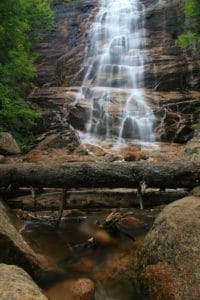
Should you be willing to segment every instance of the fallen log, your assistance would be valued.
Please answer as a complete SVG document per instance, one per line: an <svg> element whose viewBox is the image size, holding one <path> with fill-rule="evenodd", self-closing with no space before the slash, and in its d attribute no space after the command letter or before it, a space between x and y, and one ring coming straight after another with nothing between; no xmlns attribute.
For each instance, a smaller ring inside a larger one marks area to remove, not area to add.
<svg viewBox="0 0 200 300"><path fill-rule="evenodd" d="M113 189L115 190L97 189L99 190L68 191L66 199L63 209L76 209L105 208L115 208L119 207L128 208L138 207L139 199L138 194L136 190L127 189L119 190ZM54 192L52 193L46 193L38 195L34 201L31 195L28 195L15 198L8 198L6 201L9 206L14 209L21 209L29 211L41 211L52 210L50 211L58 210L63 197L63 192ZM154 206L158 205L167 204L171 202L182 198L188 195L187 191L181 190L173 190L169 191L167 190L166 192L162 191L147 191L143 196L143 201L145 208Z"/></svg>
<svg viewBox="0 0 200 300"><path fill-rule="evenodd" d="M68 189L73 188L137 188L144 181L147 187L156 188L188 188L190 189L198 185L200 181L200 164L188 162L172 162L163 164L154 164L147 162L143 163L137 162L132 163L128 162L112 163L104 163L72 163L56 165L51 164L47 165L31 164L26 163L13 165L5 164L0 165L0 187L5 187L12 185L22 187L43 187L66 188Z"/></svg>

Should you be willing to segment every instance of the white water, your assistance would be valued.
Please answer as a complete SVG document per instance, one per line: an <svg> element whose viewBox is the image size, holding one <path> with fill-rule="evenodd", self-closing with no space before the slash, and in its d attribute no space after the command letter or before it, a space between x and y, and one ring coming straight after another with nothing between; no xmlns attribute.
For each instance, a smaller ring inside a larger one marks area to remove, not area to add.
<svg viewBox="0 0 200 300"><path fill-rule="evenodd" d="M154 116L152 111L148 105L144 100L144 63L147 58L144 53L146 53L146 44L144 24L145 11L144 8L139 0L101 0L99 13L98 13L91 29L89 37L90 43L88 47L85 63L88 67L77 101L83 98L90 102L90 119L87 125L87 137L96 136L103 136L106 140L116 135L118 142L123 142L126 138L143 142L150 142L154 141L153 128Z"/></svg>

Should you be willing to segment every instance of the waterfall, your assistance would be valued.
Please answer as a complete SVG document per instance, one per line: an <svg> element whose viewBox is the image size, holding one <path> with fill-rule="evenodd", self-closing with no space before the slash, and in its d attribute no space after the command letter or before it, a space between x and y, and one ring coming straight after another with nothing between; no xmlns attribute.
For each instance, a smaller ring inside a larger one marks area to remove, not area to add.
<svg viewBox="0 0 200 300"><path fill-rule="evenodd" d="M144 67L145 61L149 58L144 54L147 53L145 26L145 9L139 0L100 0L100 8L89 34L89 43L84 64L87 66L87 70L77 101L84 99L90 104L90 117L86 129L87 137L96 136L101 136L105 139L116 137L118 142L122 142L126 139L143 142L150 142L154 141L153 129L154 117L153 113L151 109L144 99Z"/></svg>

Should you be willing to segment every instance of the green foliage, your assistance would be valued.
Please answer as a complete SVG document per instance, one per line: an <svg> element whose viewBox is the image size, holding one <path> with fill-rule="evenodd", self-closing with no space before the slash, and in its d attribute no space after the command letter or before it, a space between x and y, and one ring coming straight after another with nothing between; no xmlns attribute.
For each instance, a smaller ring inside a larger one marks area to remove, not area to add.
<svg viewBox="0 0 200 300"><path fill-rule="evenodd" d="M37 32L46 27L51 27L53 23L53 17L48 0L1 0L0 3L0 84L0 130L8 130L12 132L14 136L19 138L21 140L29 135L29 131L33 125L38 115L30 109L24 99L27 91L30 87L35 74L33 64L35 57L31 50L32 45L39 36Z"/></svg>
<svg viewBox="0 0 200 300"><path fill-rule="evenodd" d="M199 43L200 35L200 1L198 0L185 0L184 8L184 12L186 17L186 25L185 27L186 33L181 35L180 36L178 40L177 44L183 48L191 48Z"/></svg>

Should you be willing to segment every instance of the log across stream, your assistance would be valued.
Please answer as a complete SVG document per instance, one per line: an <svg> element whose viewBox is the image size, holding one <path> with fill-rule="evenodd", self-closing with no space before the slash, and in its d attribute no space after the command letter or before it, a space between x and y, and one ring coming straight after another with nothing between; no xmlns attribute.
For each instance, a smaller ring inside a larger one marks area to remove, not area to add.
<svg viewBox="0 0 200 300"><path fill-rule="evenodd" d="M138 188L141 182L145 182L146 187L157 188L186 188L191 189L199 184L200 180L200 165L190 162L186 163L176 162L172 162L164 164L152 164L148 162L144 163L129 163L124 162L120 163L72 163L56 165L29 164L3 165L0 166L0 187L6 187L10 185L13 185L17 187L39 187L62 188L70 189L73 188Z"/></svg>

